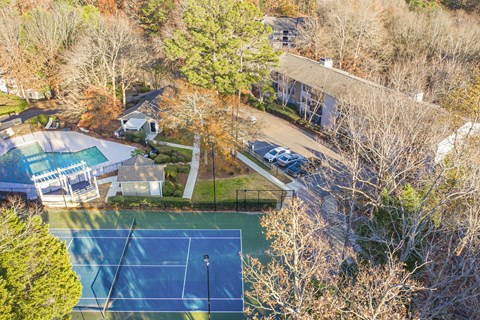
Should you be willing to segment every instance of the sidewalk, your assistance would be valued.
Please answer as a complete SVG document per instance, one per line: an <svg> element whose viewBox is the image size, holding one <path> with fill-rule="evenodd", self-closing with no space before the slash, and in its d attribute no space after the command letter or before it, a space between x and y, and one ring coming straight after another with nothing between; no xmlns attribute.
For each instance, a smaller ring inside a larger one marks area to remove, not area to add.
<svg viewBox="0 0 480 320"><path fill-rule="evenodd" d="M247 165L261 175L271 182L276 185L280 188L284 190L292 190L288 186L272 175L252 161L242 154L241 153L237 153L236 155L238 159L245 163Z"/></svg>
<svg viewBox="0 0 480 320"><path fill-rule="evenodd" d="M192 148L193 152L192 153L192 159L190 171L185 187L184 191L183 198L191 199L192 197L199 169L200 155L200 136L195 136L194 144ZM173 146L181 147L185 148L185 146L175 144L171 143L165 143L166 145Z"/></svg>
<svg viewBox="0 0 480 320"><path fill-rule="evenodd" d="M156 145L164 145L174 147L181 148L185 149L194 150L194 146L189 146L173 143L169 142L159 141L151 140L154 141Z"/></svg>
<svg viewBox="0 0 480 320"><path fill-rule="evenodd" d="M113 177L108 177L97 181L98 185L106 184L107 183L111 183L109 189L105 198L105 203L109 202L108 201L108 198L111 197L116 196L118 189L118 187L117 176L111 176Z"/></svg>

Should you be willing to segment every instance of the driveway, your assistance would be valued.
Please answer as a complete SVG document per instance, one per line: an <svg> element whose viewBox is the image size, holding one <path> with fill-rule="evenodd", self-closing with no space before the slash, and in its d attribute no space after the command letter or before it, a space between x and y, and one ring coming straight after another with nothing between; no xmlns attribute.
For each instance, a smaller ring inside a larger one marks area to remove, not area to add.
<svg viewBox="0 0 480 320"><path fill-rule="evenodd" d="M260 128L260 134L255 145L255 151L262 155L275 146L284 146L289 148L294 152L298 153L306 157L316 156L321 158L321 154L325 157L333 158L337 160L342 159L339 155L314 139L312 134L292 124L287 121L265 112L251 108L241 110L246 114L255 116L257 120L257 123Z"/></svg>

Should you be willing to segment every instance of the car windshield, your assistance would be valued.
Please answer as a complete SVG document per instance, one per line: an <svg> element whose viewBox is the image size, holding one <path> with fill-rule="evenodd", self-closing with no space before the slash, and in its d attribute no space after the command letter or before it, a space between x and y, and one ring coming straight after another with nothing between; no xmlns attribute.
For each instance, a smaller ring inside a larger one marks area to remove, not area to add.
<svg viewBox="0 0 480 320"><path fill-rule="evenodd" d="M274 156L279 152L276 150L271 150L269 153Z"/></svg>

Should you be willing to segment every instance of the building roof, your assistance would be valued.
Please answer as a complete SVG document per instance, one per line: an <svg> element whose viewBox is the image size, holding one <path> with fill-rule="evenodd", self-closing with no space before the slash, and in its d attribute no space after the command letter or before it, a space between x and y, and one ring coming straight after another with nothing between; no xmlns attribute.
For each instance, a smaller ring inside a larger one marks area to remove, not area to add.
<svg viewBox="0 0 480 320"><path fill-rule="evenodd" d="M154 164L154 160L151 159L143 156L137 155L123 162L123 165L128 166L137 166L152 165Z"/></svg>
<svg viewBox="0 0 480 320"><path fill-rule="evenodd" d="M303 24L305 22L305 18L301 17L296 18L290 17L279 17L265 16L263 20L263 22L267 25L268 25L274 30L289 31L293 31L297 30L299 24Z"/></svg>
<svg viewBox="0 0 480 320"><path fill-rule="evenodd" d="M324 93L339 100L340 98L348 93L362 92L362 93L380 90L381 94L397 95L401 93L365 79L360 78L340 69L326 67L316 61L303 57L291 54L283 54L280 58L280 63L279 67L276 71L284 74L289 78L304 84L314 89ZM425 102L418 102L418 103L438 108L437 105Z"/></svg>
<svg viewBox="0 0 480 320"><path fill-rule="evenodd" d="M0 123L0 131L2 131L20 124L22 123L21 119L17 118L9 121L1 122Z"/></svg>
<svg viewBox="0 0 480 320"><path fill-rule="evenodd" d="M139 112L151 118L155 119L159 119L160 103L161 97L165 89L166 88L161 88L163 89L153 91L145 96L141 101L134 106L125 111L120 117L120 119L125 116L134 112Z"/></svg>
<svg viewBox="0 0 480 320"><path fill-rule="evenodd" d="M119 168L117 180L119 182L137 182L164 181L164 166L160 165L141 165L133 166L127 165L123 165Z"/></svg>

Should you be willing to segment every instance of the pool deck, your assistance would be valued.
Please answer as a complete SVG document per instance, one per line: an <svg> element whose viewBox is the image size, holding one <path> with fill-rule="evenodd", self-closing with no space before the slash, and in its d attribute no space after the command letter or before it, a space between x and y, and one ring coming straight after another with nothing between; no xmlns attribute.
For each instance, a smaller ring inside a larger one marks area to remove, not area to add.
<svg viewBox="0 0 480 320"><path fill-rule="evenodd" d="M131 151L135 149L134 147L91 137L77 132L67 131L41 131L9 139L0 140L0 157L13 148L19 147L37 142L45 152L76 152L90 148L97 147L107 159L107 161L93 167L94 173L103 174L102 168L117 165L131 157ZM0 182L0 189L12 188L15 189L21 189L30 188L34 190L33 185Z"/></svg>

